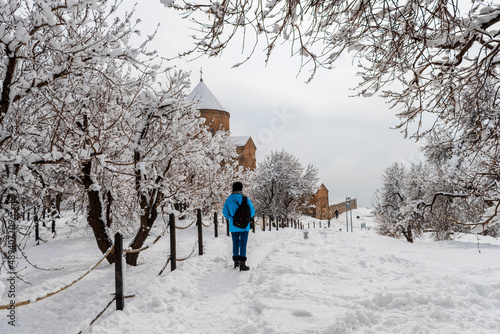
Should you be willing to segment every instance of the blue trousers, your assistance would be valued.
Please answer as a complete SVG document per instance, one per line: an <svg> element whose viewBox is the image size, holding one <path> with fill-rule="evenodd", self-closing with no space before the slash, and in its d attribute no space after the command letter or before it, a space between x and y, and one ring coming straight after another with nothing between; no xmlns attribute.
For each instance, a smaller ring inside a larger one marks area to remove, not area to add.
<svg viewBox="0 0 500 334"><path fill-rule="evenodd" d="M247 231L245 232L231 232L233 243L233 256L239 256L246 257L246 249L249 232Z"/></svg>

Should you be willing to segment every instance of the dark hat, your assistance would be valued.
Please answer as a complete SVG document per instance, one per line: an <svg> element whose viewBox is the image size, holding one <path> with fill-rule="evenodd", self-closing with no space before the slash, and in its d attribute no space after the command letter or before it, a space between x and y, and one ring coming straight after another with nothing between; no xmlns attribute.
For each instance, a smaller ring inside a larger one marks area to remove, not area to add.
<svg viewBox="0 0 500 334"><path fill-rule="evenodd" d="M233 192L238 191L242 191L243 187L243 184L240 182L234 182L232 186L232 190Z"/></svg>

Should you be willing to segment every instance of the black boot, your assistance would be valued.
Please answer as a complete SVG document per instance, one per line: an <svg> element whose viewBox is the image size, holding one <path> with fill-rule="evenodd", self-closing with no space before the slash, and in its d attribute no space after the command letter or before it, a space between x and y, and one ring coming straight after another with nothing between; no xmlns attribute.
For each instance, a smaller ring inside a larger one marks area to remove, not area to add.
<svg viewBox="0 0 500 334"><path fill-rule="evenodd" d="M233 256L234 266L234 268L238 268L240 265L240 257L238 256Z"/></svg>
<svg viewBox="0 0 500 334"><path fill-rule="evenodd" d="M246 257L240 257L240 260L239 265L240 271L247 271L251 268L247 266L246 265L245 263L247 259Z"/></svg>

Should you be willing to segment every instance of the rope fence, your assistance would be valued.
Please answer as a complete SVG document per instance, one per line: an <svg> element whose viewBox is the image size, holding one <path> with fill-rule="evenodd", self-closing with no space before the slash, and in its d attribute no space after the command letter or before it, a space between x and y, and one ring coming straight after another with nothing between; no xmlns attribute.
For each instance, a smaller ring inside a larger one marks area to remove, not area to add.
<svg viewBox="0 0 500 334"><path fill-rule="evenodd" d="M124 272L122 269L123 254L140 253L151 248L169 231L170 237L170 253L165 264L156 276L161 276L170 263L171 271L176 270L176 263L185 261L192 257L195 253L197 242L199 251L199 255L203 255L203 227L207 228L214 226L215 237L218 238L218 229L219 225L216 211L212 222L208 224L203 223L201 210L197 208L197 218L186 226L176 226L174 213L169 215L169 221L165 230L150 244L138 249L123 249L123 236L120 231L115 234L115 244L109 248L100 260L82 275L69 284L34 300L26 300L14 304L0 305L0 310L15 307L19 307L37 302L55 295L67 289L80 281L96 268L114 251L115 255L115 293L113 298L104 308L92 321L89 326L90 327L111 305L116 300L116 310L123 310L124 306L124 299L134 297L135 295L124 296L123 292ZM176 230L185 230L196 224L197 225L198 239L193 246L190 254L183 258L177 258L176 241ZM303 229L304 225L300 222L292 219L275 217L266 217L262 215L262 231L266 231L266 225L269 225L269 231L271 231L271 226L276 226L276 230L286 227L291 227L297 229ZM36 241L42 240L38 234L38 222L35 215L34 223L36 234ZM229 221L222 216L222 225L226 224L227 228L227 236L230 236L229 229ZM256 222L252 222L251 230L255 233Z"/></svg>
<svg viewBox="0 0 500 334"><path fill-rule="evenodd" d="M201 223L203 226L208 228L212 226L212 224L207 224L209 225L204 224L201 220Z"/></svg>
<svg viewBox="0 0 500 334"><path fill-rule="evenodd" d="M157 276L161 276L168 265L170 263L171 257L169 256L167 261L163 267L160 271Z"/></svg>
<svg viewBox="0 0 500 334"><path fill-rule="evenodd" d="M44 296L37 298L34 300L27 300L19 302L12 304L0 305L0 310L27 305L37 302L55 295L63 291L72 286L84 278L106 259L107 256L116 248L116 244L111 246L99 261L86 272L81 276L70 283L53 292L48 293ZM139 249L122 249L121 253L139 253L145 250L149 249L159 241L166 233L167 229L162 233L153 241L151 245L148 245ZM183 227L179 227L175 226L175 221L169 223L176 229L184 230L190 227L196 223L200 226L207 226L201 222L201 217L200 210L199 210L197 219L187 226ZM177 259L176 257L175 262L181 262L186 260L192 257L195 251L195 247L194 246L191 252L187 257ZM167 262L163 268L158 275L162 274L170 261L171 261L171 257L169 257ZM47 242L43 240L37 235L36 240L37 241L41 240ZM116 297L112 300L116 300ZM108 305L106 309L110 306Z"/></svg>
<svg viewBox="0 0 500 334"><path fill-rule="evenodd" d="M89 325L89 327L93 325L98 319L109 307L116 299L116 297L113 297L113 298L101 312L93 319ZM132 298L136 296L134 295L127 295L129 296L124 296L125 299ZM81 331L77 334L82 334L82 331Z"/></svg>
<svg viewBox="0 0 500 334"><path fill-rule="evenodd" d="M175 226L176 229L182 230L186 229L190 227L198 221L196 220L195 220L190 224L188 225L183 227L179 226Z"/></svg>
<svg viewBox="0 0 500 334"><path fill-rule="evenodd" d="M23 306L26 305L34 303L52 296L57 294L65 290L79 281L89 274L92 271L113 251L114 247L115 246L111 246L104 256L90 269L80 277L69 284L65 286L54 292L49 293L42 297L37 298L33 301L29 300L24 301L13 304L14 306L15 307ZM0 310L3 309L8 309L12 304L8 304L6 305L0 305Z"/></svg>
<svg viewBox="0 0 500 334"><path fill-rule="evenodd" d="M165 229L152 243L151 245L148 245L139 249L131 249L133 250L127 249L123 249L123 253L139 253L143 251L152 247L152 245L156 244L164 235L166 233L167 229Z"/></svg>
<svg viewBox="0 0 500 334"><path fill-rule="evenodd" d="M175 260L178 262L182 262L192 257L196 249L195 248L194 246L191 252L188 256L185 257L180 259L178 258ZM195 244L196 246L197 241Z"/></svg>

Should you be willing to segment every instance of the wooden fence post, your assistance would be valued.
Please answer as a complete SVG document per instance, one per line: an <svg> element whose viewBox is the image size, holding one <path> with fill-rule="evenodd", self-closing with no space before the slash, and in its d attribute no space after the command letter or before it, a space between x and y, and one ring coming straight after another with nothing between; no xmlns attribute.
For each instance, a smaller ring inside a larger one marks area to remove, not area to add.
<svg viewBox="0 0 500 334"><path fill-rule="evenodd" d="M197 209L197 216L198 234L198 241L199 255L203 255L203 245L202 226L203 228L202 222L201 209Z"/></svg>
<svg viewBox="0 0 500 334"><path fill-rule="evenodd" d="M53 236L54 239L56 235L55 221L53 218L52 223L52 227L51 229Z"/></svg>
<svg viewBox="0 0 500 334"><path fill-rule="evenodd" d="M122 233L118 231L115 234L114 257L115 257L115 286L116 310L124 310L124 301L123 280L124 282L122 262L123 256L122 257L123 251L123 237Z"/></svg>
<svg viewBox="0 0 500 334"><path fill-rule="evenodd" d="M39 245L39 226L38 217L36 214L34 218L35 222L35 237L36 245Z"/></svg>
<svg viewBox="0 0 500 334"><path fill-rule="evenodd" d="M269 231L271 231L272 227L272 222L273 220L271 216L270 216L268 220L269 220Z"/></svg>
<svg viewBox="0 0 500 334"><path fill-rule="evenodd" d="M266 229L266 225L265 216L263 213L262 218L262 228L263 226L262 230L265 231Z"/></svg>
<svg viewBox="0 0 500 334"><path fill-rule="evenodd" d="M176 268L176 237L175 220L175 216L172 212L169 216L170 237L170 255L171 267L171 271L174 271Z"/></svg>
<svg viewBox="0 0 500 334"><path fill-rule="evenodd" d="M229 219L226 219L227 234L228 238L230 236L229 225Z"/></svg>
<svg viewBox="0 0 500 334"><path fill-rule="evenodd" d="M217 216L217 212L214 212L214 234L216 239L218 236L218 225Z"/></svg>
<svg viewBox="0 0 500 334"><path fill-rule="evenodd" d="M276 217L276 230L278 231L279 230L280 218L281 217Z"/></svg>

